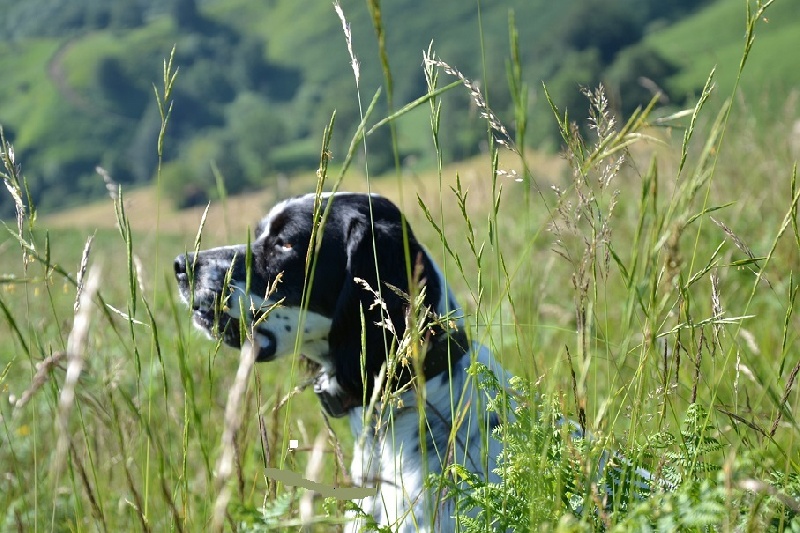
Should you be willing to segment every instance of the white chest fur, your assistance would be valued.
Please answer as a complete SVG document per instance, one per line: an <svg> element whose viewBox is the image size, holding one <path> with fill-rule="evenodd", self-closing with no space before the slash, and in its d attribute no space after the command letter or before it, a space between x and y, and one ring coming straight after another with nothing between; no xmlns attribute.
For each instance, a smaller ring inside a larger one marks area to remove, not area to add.
<svg viewBox="0 0 800 533"><path fill-rule="evenodd" d="M451 375L435 376L427 382L423 394L411 390L402 394L402 407L386 409L384 413L376 413L364 421L364 407L351 410L349 417L356 443L351 473L355 485L378 487L378 495L357 502L363 511L378 523L399 532L449 532L456 530L455 505L452 496L438 483L424 483L431 474L441 474L448 465L456 462L482 477L496 482L495 461L501 450L501 444L490 436L498 419L486 412L486 397L466 371L474 357L495 372L501 383L507 382L508 376L484 347L473 345L473 351L455 364ZM355 519L349 525L349 531L359 531L365 520ZM424 396L424 409L419 408L420 396ZM453 420L461 421L454 428Z"/></svg>

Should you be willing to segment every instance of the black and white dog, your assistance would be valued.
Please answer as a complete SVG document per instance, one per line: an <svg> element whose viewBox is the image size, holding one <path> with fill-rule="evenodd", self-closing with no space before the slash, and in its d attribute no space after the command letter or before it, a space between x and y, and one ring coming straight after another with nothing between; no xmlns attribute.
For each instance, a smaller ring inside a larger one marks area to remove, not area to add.
<svg viewBox="0 0 800 533"><path fill-rule="evenodd" d="M192 308L194 321L202 330L236 348L251 343L258 361L268 361L297 353L320 365L314 389L328 415L348 417L356 442L351 470L354 485L377 488L377 494L356 502L376 523L398 531L455 531L455 503L443 490L425 489L425 478L455 462L485 479L497 480L493 471L502 445L490 435L500 420L486 409L486 392L480 391L466 370L475 359L494 372L502 384L509 378L485 347L469 341L463 330L462 313L439 268L416 238L396 205L381 196L351 193L307 195L279 202L261 222L248 254L247 245L221 247L177 257L174 269L183 300ZM395 362L388 354L398 353L410 323L424 333L413 337L419 346L404 353L420 353L419 359ZM410 316L408 295L424 294L422 320ZM348 527L357 532L365 522L356 518ZM314 225L321 221L320 231L314 234ZM391 402L374 401L392 396Z"/></svg>

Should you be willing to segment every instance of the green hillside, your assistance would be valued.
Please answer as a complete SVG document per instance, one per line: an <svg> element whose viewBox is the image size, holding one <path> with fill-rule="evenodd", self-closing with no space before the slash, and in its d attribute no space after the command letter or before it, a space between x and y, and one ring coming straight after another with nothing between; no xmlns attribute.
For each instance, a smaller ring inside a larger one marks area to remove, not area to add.
<svg viewBox="0 0 800 533"><path fill-rule="evenodd" d="M0 125L26 162L25 173L35 205L49 210L81 202L105 192L93 169L100 163L125 185L151 182L157 165L155 146L161 122L152 88L162 86L162 63L175 45L177 75L162 179L167 193L179 206L205 202L216 191L215 164L230 193L260 187L272 176L316 168L321 133L335 109L336 121L332 149L335 164L342 160L364 108L380 87L383 95L370 123L388 115L389 100L394 110L426 93L421 55L432 44L437 56L462 72L487 94L490 105L514 136L516 129L507 75L510 19L519 35L519 62L529 104L526 145L557 150L561 140L540 86L544 80L557 104L577 118L586 114L586 103L578 87L607 84L614 108L625 116L654 95L639 82L646 77L667 93L672 106L690 104L714 64L726 65L718 74L719 88L730 88L741 45L746 3L731 0L658 2L651 0L577 0L566 5L542 0L505 0L488 3L441 0L433 6L420 0L397 0L382 6L380 17L392 79L391 91L383 71L372 13L361 1L347 0L341 3L352 29L354 49L362 68L357 92L340 21L329 2L219 0L121 1L78 0L65 4L54 0L0 1L5 16L0 37ZM800 77L800 58L793 53L800 16L798 4L778 0L742 85L748 99L768 91L772 101L782 104ZM446 93L441 123L450 134L440 139L443 158L452 161L477 154L485 143L486 132L467 90ZM411 161L422 169L434 159L426 113L410 113L397 122L399 161ZM378 175L394 168L390 131L383 127L370 138L370 172ZM0 198L0 217L11 214L10 202Z"/></svg>
<svg viewBox="0 0 800 533"><path fill-rule="evenodd" d="M677 93L691 94L697 88L697 80L702 79L716 66L716 80L720 93L727 97L735 81L737 67L743 51L743 34L745 11L743 3L729 0L723 0L714 3L695 15L648 36L646 41L679 66L681 71L670 79L670 88ZM778 1L770 8L769 17L763 20L758 30L757 43L752 52L740 86L745 98L760 105L768 104L767 110L782 106L790 92L800 85L800 56L797 52L800 48L800 2Z"/></svg>

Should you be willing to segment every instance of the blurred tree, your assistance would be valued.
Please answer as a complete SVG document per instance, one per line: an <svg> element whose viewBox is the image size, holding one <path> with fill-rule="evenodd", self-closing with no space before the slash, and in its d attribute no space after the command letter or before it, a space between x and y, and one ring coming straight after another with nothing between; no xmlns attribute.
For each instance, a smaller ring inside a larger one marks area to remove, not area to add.
<svg viewBox="0 0 800 533"><path fill-rule="evenodd" d="M83 12L83 28L90 29L104 29L109 27L111 18L110 11L110 7L104 4L90 4L82 6Z"/></svg>
<svg viewBox="0 0 800 533"><path fill-rule="evenodd" d="M113 56L105 56L100 59L95 72L96 83L103 97L108 103L113 112L128 117L136 118L141 115L151 95L140 90L127 75L118 59Z"/></svg>
<svg viewBox="0 0 800 533"><path fill-rule="evenodd" d="M648 21L655 21L661 19L674 20L683 17L705 5L709 4L712 0L672 0L668 1L658 0L648 0L644 3L646 6L646 17Z"/></svg>
<svg viewBox="0 0 800 533"><path fill-rule="evenodd" d="M272 170L270 159L271 153L277 146L288 143L291 139L287 137L283 118L275 106L271 105L262 97L254 93L246 92L239 95L236 100L226 107L225 112L226 136L230 139L235 154L241 165L241 176L231 177L244 182L239 188L259 184L266 173Z"/></svg>
<svg viewBox="0 0 800 533"><path fill-rule="evenodd" d="M175 207L181 209L206 204L210 198L210 191L213 184L205 181L206 176L195 174L194 170L188 161L182 160L175 160L162 165L161 180L164 193L171 200Z"/></svg>
<svg viewBox="0 0 800 533"><path fill-rule="evenodd" d="M181 157L163 166L161 178L165 193L170 197L177 207L182 208L202 204L215 197L217 190L215 168L223 179L226 190L230 193L238 193L246 187L246 181L241 179L243 171L237 156L235 144L222 129L209 129L196 136L181 148Z"/></svg>
<svg viewBox="0 0 800 533"><path fill-rule="evenodd" d="M383 174L393 169L395 164L394 149L392 142L390 129L388 125L384 125L374 131L371 135L367 137L367 160L369 164L369 170L371 174L376 175Z"/></svg>
<svg viewBox="0 0 800 533"><path fill-rule="evenodd" d="M235 81L237 85L248 91L256 91L261 89L262 85L268 74L266 58L266 44L261 40L254 37L247 37L242 39L236 50L231 62L228 66L228 71L230 75Z"/></svg>
<svg viewBox="0 0 800 533"><path fill-rule="evenodd" d="M346 155L351 139L360 121L360 113L353 79L348 77L338 77L325 86L319 104L315 110L313 123L320 126L320 134L323 127L329 123L332 114L335 109L336 117L330 147L334 160L342 161Z"/></svg>
<svg viewBox="0 0 800 533"><path fill-rule="evenodd" d="M445 162L457 161L479 153L482 144L488 140L486 122L479 117L478 110L468 91L459 87L446 93L442 97L442 109L439 127L439 142Z"/></svg>
<svg viewBox="0 0 800 533"><path fill-rule="evenodd" d="M116 0L110 3L109 7L110 13L110 26L114 28L123 29L130 29L140 27L144 22L144 15L142 6L135 0Z"/></svg>
<svg viewBox="0 0 800 533"><path fill-rule="evenodd" d="M125 152L129 165L133 180L140 183L145 183L154 177L158 161L157 142L161 126L161 116L155 101L151 101L142 115L135 129ZM172 143L168 143L168 148Z"/></svg>
<svg viewBox="0 0 800 533"><path fill-rule="evenodd" d="M602 64L609 64L616 54L625 47L641 40L643 30L640 22L632 12L624 6L620 0L579 0L571 5L560 29L561 39L568 48L582 51L594 48L598 50Z"/></svg>
<svg viewBox="0 0 800 533"><path fill-rule="evenodd" d="M199 58L191 66L182 70L180 87L205 105L210 107L216 104L226 104L231 102L236 98L237 88L232 83L231 79L226 72L223 64L210 58Z"/></svg>
<svg viewBox="0 0 800 533"><path fill-rule="evenodd" d="M294 97L303 81L302 72L298 68L282 65L272 64L266 66L265 75L261 81L260 88L265 90L270 99L277 102L288 102Z"/></svg>
<svg viewBox="0 0 800 533"><path fill-rule="evenodd" d="M580 125L585 125L589 109L588 101L581 92L581 87L595 88L601 80L602 67L599 58L599 52L595 49L589 49L581 52L574 51L566 54L558 71L546 81L546 88L558 109L561 118L568 112L570 122L574 122ZM535 127L529 128L529 135L531 142L544 147L552 148L561 146L562 141L558 126L553 117L553 112L542 96L540 104L534 108L530 121Z"/></svg>
<svg viewBox="0 0 800 533"><path fill-rule="evenodd" d="M171 9L171 16L179 29L189 31L196 29L202 25L203 19L199 11L195 0L172 0Z"/></svg>
<svg viewBox="0 0 800 533"><path fill-rule="evenodd" d="M247 181L242 179L243 170L237 154L235 141L223 129L210 129L195 137L182 151L182 158L189 161L194 175L208 185L209 195L214 196L216 189L216 177L214 173L214 167L219 171L228 192L235 193L246 189Z"/></svg>
<svg viewBox="0 0 800 533"><path fill-rule="evenodd" d="M661 93L661 103L668 103L673 97L667 89L668 78L678 71L677 67L651 48L644 45L637 45L622 52L611 67L603 75L611 99L623 117L628 117L638 106L647 104L655 94Z"/></svg>

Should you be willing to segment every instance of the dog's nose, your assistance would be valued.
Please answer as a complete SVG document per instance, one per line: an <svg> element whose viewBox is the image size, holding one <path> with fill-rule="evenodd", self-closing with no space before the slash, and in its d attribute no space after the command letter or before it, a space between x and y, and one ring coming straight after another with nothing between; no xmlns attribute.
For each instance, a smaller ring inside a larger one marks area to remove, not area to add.
<svg viewBox="0 0 800 533"><path fill-rule="evenodd" d="M191 254L180 254L174 261L174 269L176 277L180 280L187 278L187 267L191 258L187 256Z"/></svg>

